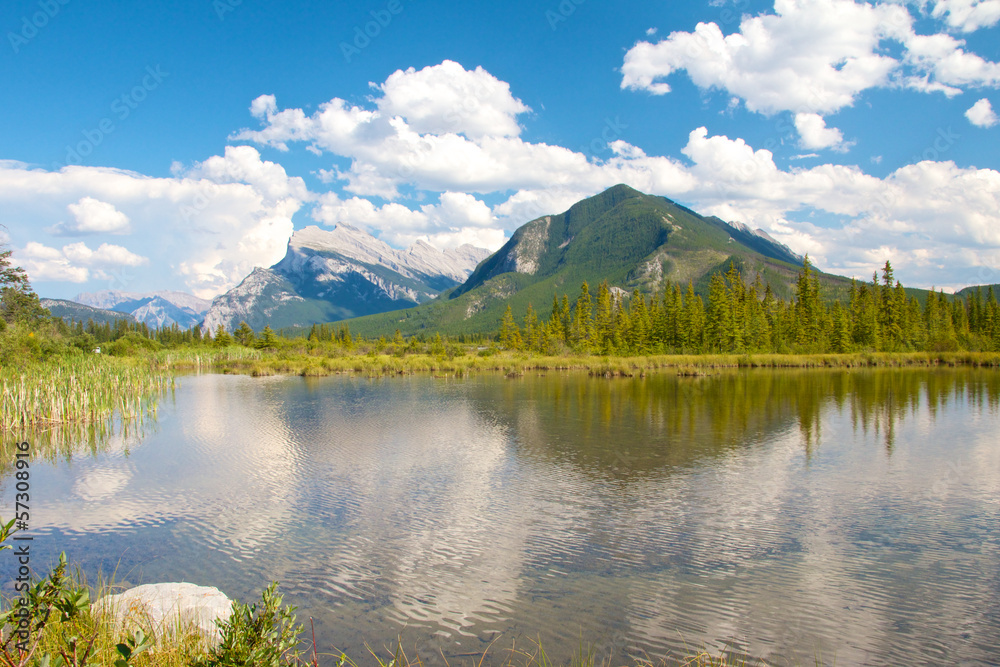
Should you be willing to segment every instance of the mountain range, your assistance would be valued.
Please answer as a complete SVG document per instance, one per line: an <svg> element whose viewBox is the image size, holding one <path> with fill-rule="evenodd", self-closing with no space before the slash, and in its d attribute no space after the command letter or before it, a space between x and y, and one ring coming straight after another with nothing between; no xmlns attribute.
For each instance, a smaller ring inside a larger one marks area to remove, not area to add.
<svg viewBox="0 0 1000 667"><path fill-rule="evenodd" d="M202 322L210 306L210 302L186 293L177 291L161 291L145 293L138 293L110 290L79 294L74 299L77 303L92 307L131 315L136 321L145 323L152 328L169 327L176 323L182 329L188 329Z"/></svg>
<svg viewBox="0 0 1000 667"><path fill-rule="evenodd" d="M594 288L605 279L615 292L660 291L667 281L684 286L690 281L698 293L706 296L711 275L735 263L748 283L760 278L780 298L791 299L803 258L762 231L700 214L664 197L644 194L624 184L578 202L561 214L544 215L521 226L496 253L468 245L441 251L422 241L400 251L366 232L346 224L327 230L312 226L293 232L283 259L269 268L257 268L238 285L210 302L179 292L134 293L107 291L78 295L75 300L87 306L124 313L152 326L201 326L213 332L220 325L233 332L243 320L258 331L269 325L275 330L346 320L352 331L366 336L391 335L398 329L405 335L437 331L448 334L496 332L507 304L519 320L530 305L545 318L554 295L575 298L584 280ZM817 271L824 298L846 298L850 279ZM49 301L76 319L86 319L84 310ZM906 289L922 301L925 290ZM87 317L109 317L96 310Z"/></svg>

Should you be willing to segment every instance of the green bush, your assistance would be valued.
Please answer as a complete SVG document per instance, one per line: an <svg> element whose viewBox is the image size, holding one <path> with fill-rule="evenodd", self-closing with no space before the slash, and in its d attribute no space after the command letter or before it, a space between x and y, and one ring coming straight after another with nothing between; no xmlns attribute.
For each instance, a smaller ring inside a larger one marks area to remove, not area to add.
<svg viewBox="0 0 1000 667"><path fill-rule="evenodd" d="M102 345L101 348L102 352L114 356L129 356L134 355L139 352L144 352L148 351L153 352L163 349L163 346L158 342L135 332L129 332L119 339L113 342Z"/></svg>
<svg viewBox="0 0 1000 667"><path fill-rule="evenodd" d="M291 667L299 664L298 636L304 628L296 623L295 608L291 606L282 606L282 596L277 593L277 581L263 590L261 607L256 604L248 605L234 601L232 613L229 621L218 623L222 634L222 642L210 651L209 655L194 662L197 667Z"/></svg>

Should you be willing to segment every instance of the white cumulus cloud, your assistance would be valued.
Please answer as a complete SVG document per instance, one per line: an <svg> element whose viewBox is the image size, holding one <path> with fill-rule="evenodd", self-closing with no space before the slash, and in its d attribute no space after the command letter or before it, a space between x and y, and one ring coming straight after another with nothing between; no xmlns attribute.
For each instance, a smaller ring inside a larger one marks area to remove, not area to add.
<svg viewBox="0 0 1000 667"><path fill-rule="evenodd" d="M913 172L899 170L884 178L870 176L857 167L828 164L780 169L770 151L753 147L742 139L710 134L705 126L692 131L682 154L687 161L651 154L621 139L610 142L611 157L599 161L563 147L525 141L508 123L494 134L460 133L446 123L411 114L422 126L416 130L398 103L398 113L387 118L384 86L377 86L370 107L351 105L335 97L310 115L299 109L281 109L270 96L254 105L261 110L261 129L241 131L237 138L285 149L298 141L321 152L348 158L349 168L324 172L355 196L324 195L313 209L313 218L325 224L347 224L379 232L383 239L401 246L419 238L447 248L471 237L490 249L502 243L502 235L539 216L561 212L577 201L618 183L678 200L700 212L761 227L799 252L808 252L828 267L851 273L872 262L872 248L899 248L898 264L917 267L911 275L901 268L900 277L921 283L937 282L947 272L919 253L929 238L941 237L941 257L962 258L962 267L984 267L999 250L982 229L1000 225L1000 185L993 170L958 169L953 163L925 162L919 173L935 173L935 183L918 185ZM804 0L778 3L779 16L745 20L739 38L761 52L791 54L791 44L766 44L773 37L790 38L784 17L792 15L805 31L797 47L807 52L801 59L777 60L776 69L756 83L762 92L755 100L761 109L775 110L788 85L813 86L808 62L821 74L816 98L801 92L800 100L807 108L795 117L803 148L843 150L849 146L839 129L827 126L823 113L848 104L868 83L853 85L846 73L868 72L870 79L889 84L878 72L886 56L873 51L878 42L872 35L892 35L901 40L913 33L906 7L861 6L845 0ZM838 37L816 46L805 17L822 18L830 7L845 9L846 16L834 15ZM424 85L437 90L451 80L459 91L467 80L493 79L479 69L446 77L434 68ZM399 194L402 188L438 195L434 202L408 206ZM480 194L507 193L506 199L488 208ZM403 70L392 75L417 86L417 71ZM422 110L425 97L411 90L404 97ZM719 43L721 49L736 48L729 36ZM756 64L765 69L771 61L758 54ZM517 115L516 105L506 107L512 124ZM368 197L385 197L389 202L377 206ZM863 24L862 37L850 38L858 24ZM502 85L505 101L517 99ZM825 220L824 227L809 222L816 216ZM932 209L947 223L927 217ZM843 53L854 53L857 58L843 60Z"/></svg>
<svg viewBox="0 0 1000 667"><path fill-rule="evenodd" d="M909 15L904 8L896 6L859 4L849 0L776 0L774 14L743 18L739 32L726 36L716 23L699 23L693 32L674 32L657 43L639 42L626 54L622 70L622 88L648 91L657 94L669 93L670 87L664 80L676 71L685 70L695 84L702 88L723 90L744 100L749 110L769 114L782 111L829 113L851 105L858 94L868 88L888 84L890 74L897 64L893 58L879 52L879 42L885 36L909 28Z"/></svg>
<svg viewBox="0 0 1000 667"><path fill-rule="evenodd" d="M126 251L150 262L137 267L102 246L93 252L139 275L141 271L182 281L186 289L207 298L237 284L255 266L269 266L281 258L293 228L292 217L303 210L319 223L360 227L399 247L421 239L442 249L468 243L494 249L503 243L507 233L531 219L566 210L571 204L617 183L674 199L702 213L762 228L798 252L809 252L823 268L864 277L890 253L906 284L948 286L984 267L1000 265L1000 174L993 170L958 167L950 162L923 161L877 178L856 166L828 164L780 169L772 153L738 138L709 133L708 127L695 128L677 158L651 154L619 138L609 143L610 155L599 160L561 146L525 141L518 121L529 111L506 84L480 68L469 70L447 62L421 70L399 70L373 89L372 99L356 105L335 97L312 111L282 109L273 95L258 96L249 109L261 126L236 133L235 138L286 151L296 147L339 158L322 173L325 181L343 186L325 194L314 193L276 162L263 160L255 146L229 146L224 153L189 166L174 165L171 178L154 178L120 170L77 166L50 172L14 162L0 162L0 223L13 228L23 219L55 226L71 212L76 225L105 226L97 235L114 233L113 211L123 216L132 231ZM781 63L790 70L748 73L760 77L762 112L784 84L806 83L807 61L819 64L818 102L794 114L803 149L844 149L847 145L839 129L827 126L824 114L850 103L860 88L842 77L844 70L873 73L884 53L866 59L863 38L853 46L822 45L818 53L857 53L856 61L811 57L807 31L803 60ZM860 9L845 0L779 1L775 16L744 20L740 35L721 38L722 56L742 39L755 49L789 54L789 44L767 44L769 36L788 39L780 22L797 12L817 18L831 2L866 20L869 13L902 11L907 20L876 29L903 38L913 33L905 7ZM54 248L40 242L17 252L45 280L87 281L98 274L121 275L87 256L91 246ZM456 121L438 99L459 99L480 84L486 93ZM923 45L931 61L933 49L955 52L957 42L946 36ZM926 73L928 86L940 82L935 73ZM913 85L896 76L896 85ZM761 68L770 62L757 54Z"/></svg>
<svg viewBox="0 0 1000 667"><path fill-rule="evenodd" d="M798 113L794 120L795 126L800 135L800 146L806 149L815 150L828 148L839 151L845 151L849 145L844 141L842 132L836 128L828 128L823 117L817 114L807 113Z"/></svg>
<svg viewBox="0 0 1000 667"><path fill-rule="evenodd" d="M148 258L140 256L123 247L104 243L95 250L90 249L85 243L81 242L66 245L59 249L49 247L37 242L30 242L15 255L32 281L63 281L77 283L85 282L91 278L108 279L115 270L119 270L123 267L136 267L149 263Z"/></svg>
<svg viewBox="0 0 1000 667"><path fill-rule="evenodd" d="M516 117L531 110L511 94L509 84L499 80L481 67L470 72L454 61L445 60L441 64L427 67L418 71L413 68L395 71L381 85L371 84L383 94L378 101L379 111L387 117L401 116L415 132L439 134L460 133L474 139L486 136L517 136L521 132Z"/></svg>
<svg viewBox="0 0 1000 667"><path fill-rule="evenodd" d="M965 115L972 124L979 127L988 128L997 124L998 118L991 105L990 101L986 98L982 98L966 111Z"/></svg>
<svg viewBox="0 0 1000 667"><path fill-rule="evenodd" d="M832 147L833 131L825 131L813 116L821 117L854 104L860 94L869 89L903 86L926 93L939 92L951 97L970 87L995 87L1000 85L1000 65L965 49L966 42L944 33L921 35L914 32L913 19L904 3L871 4L849 0L775 0L773 14L743 17L739 31L725 36L717 23L698 23L693 32L678 31L657 42L639 41L624 55L621 88L660 94L670 93L669 76L683 70L701 90L717 89L742 100L750 111L771 115L786 111L796 114L796 124L810 134L801 136L803 145ZM949 24L967 30L995 23L993 4L1000 0L945 0L934 5L933 15L948 18ZM901 52L893 57L892 45Z"/></svg>
<svg viewBox="0 0 1000 667"><path fill-rule="evenodd" d="M1000 0L936 0L931 13L933 17L945 20L949 27L968 32L995 25L1000 19Z"/></svg>
<svg viewBox="0 0 1000 667"><path fill-rule="evenodd" d="M119 211L111 204L89 197L83 197L77 203L68 205L67 210L73 215L75 222L70 223L60 222L45 231L56 236L78 236L102 233L119 235L131 233L129 218L123 213Z"/></svg>

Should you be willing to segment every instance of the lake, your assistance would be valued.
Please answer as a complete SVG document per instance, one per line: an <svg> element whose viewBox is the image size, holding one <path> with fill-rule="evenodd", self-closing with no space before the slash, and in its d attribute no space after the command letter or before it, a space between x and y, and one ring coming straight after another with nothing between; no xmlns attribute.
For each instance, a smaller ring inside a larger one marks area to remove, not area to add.
<svg viewBox="0 0 1000 667"><path fill-rule="evenodd" d="M38 440L32 471L32 528L37 570L63 550L93 579L99 570L131 584L180 580L218 587L229 596L251 601L274 579L305 621L314 616L320 650L343 650L361 663L371 662L365 644L377 649L401 639L408 654L429 663L470 664L498 636L490 652L496 660L539 641L554 661L566 661L582 645L619 664L631 656L682 657L697 649L730 650L779 664L999 664L1000 654L1000 373L993 369L721 371L707 377L680 377L668 372L633 378L593 378L581 373L530 373L511 379L489 373L459 380L422 375L377 379L343 376L319 378L206 375L181 377L176 391L160 400L158 418L130 431L68 449ZM13 477L5 467L2 507L13 508ZM10 581L9 559L3 558L4 582Z"/></svg>

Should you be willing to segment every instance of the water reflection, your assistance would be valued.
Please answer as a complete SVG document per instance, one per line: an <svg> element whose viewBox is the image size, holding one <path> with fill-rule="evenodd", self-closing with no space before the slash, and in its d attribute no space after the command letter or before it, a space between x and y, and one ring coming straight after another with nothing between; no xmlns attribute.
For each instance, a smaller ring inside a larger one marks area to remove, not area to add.
<svg viewBox="0 0 1000 667"><path fill-rule="evenodd" d="M482 651L499 632L508 641L541 640L551 658L566 660L583 639L616 661L636 652L681 655L693 647L732 648L779 662L922 662L946 656L948 661L986 662L1000 651L1000 549L994 527L1000 518L1000 375L994 371L948 370L723 372L707 377L656 376L606 380L574 374L531 375L512 380L488 375L457 382L422 376L392 379L192 377L160 411L159 429L131 451L95 450L87 457L50 457L32 481L44 503L34 512L43 550L69 549L91 569L118 562L135 581L184 580L220 586L230 595L248 598L276 578L305 616L316 616L320 641L363 657L364 647L400 637L426 661Z"/></svg>

